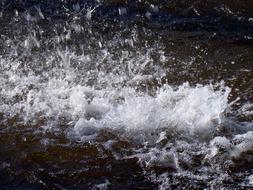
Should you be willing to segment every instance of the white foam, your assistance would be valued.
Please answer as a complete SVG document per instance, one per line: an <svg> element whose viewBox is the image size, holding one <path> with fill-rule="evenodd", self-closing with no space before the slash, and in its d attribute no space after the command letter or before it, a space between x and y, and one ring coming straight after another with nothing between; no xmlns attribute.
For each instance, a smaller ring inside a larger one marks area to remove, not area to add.
<svg viewBox="0 0 253 190"><path fill-rule="evenodd" d="M227 107L228 103L228 95L231 89L227 88L224 90L215 91L211 85L192 87L189 84L185 83L176 90L167 85L158 90L155 96L150 96L146 94L138 94L133 89L125 88L120 91L103 93L103 96L96 96L89 106L92 106L93 113L97 113L93 116L94 120L94 127L100 127L123 128L127 130L135 130L139 131L155 129L170 129L170 128L193 135L201 132L208 133L215 130L215 127L223 121L223 114ZM85 128L87 126L87 122L92 122L88 119L82 118L74 128L74 130L79 131L81 127ZM121 98L121 102L115 104L115 93L117 93L116 97ZM82 112L90 112L90 110L87 106ZM99 119L95 118L99 115Z"/></svg>
<svg viewBox="0 0 253 190"><path fill-rule="evenodd" d="M251 187L253 187L253 175L249 175L251 176L248 176L248 182Z"/></svg>
<svg viewBox="0 0 253 190"><path fill-rule="evenodd" d="M253 149L253 131L250 131L244 134L235 135L234 139L233 137L233 142L235 145L232 151L231 152L231 157L236 158L240 158L242 155L242 153L246 153L248 151L252 151Z"/></svg>
<svg viewBox="0 0 253 190"><path fill-rule="evenodd" d="M109 188L110 184L111 184L109 180L106 179L104 183L94 185L94 188L91 189L98 190L107 190Z"/></svg>
<svg viewBox="0 0 253 190"><path fill-rule="evenodd" d="M137 130L137 131L153 129L167 129L171 128L178 131L186 132L192 135L199 133L204 133L208 134L214 130L216 126L220 124L224 118L223 114L228 106L228 96L231 90L227 87L221 86L219 90L214 90L213 85L199 86L191 87L187 82L175 89L168 85L163 86L152 96L145 93L138 93L133 87L127 87L119 89L108 88L97 90L91 87L79 85L75 85L64 79L52 78L46 82L40 82L42 79L33 75L24 76L20 76L16 74L10 74L8 79L2 78L2 84L3 88L0 94L10 101L18 95L23 97L22 100L12 104L1 102L0 108L0 112L10 115L20 114L25 122L33 121L42 116L47 118L50 122L51 118L55 120L62 117L70 121L76 121L80 118L82 118L75 127L74 130L78 131L80 127L85 127L92 117L96 121L92 124L97 127L123 128L127 130ZM29 89L32 84L33 88Z"/></svg>
<svg viewBox="0 0 253 190"><path fill-rule="evenodd" d="M222 155L228 155L232 148L232 144L231 144L230 140L225 137L223 137L217 136L219 137L216 137L212 140L210 142L210 154L208 154L206 155L206 159L210 159L211 160L215 157Z"/></svg>
<svg viewBox="0 0 253 190"><path fill-rule="evenodd" d="M247 116L252 116L253 114L253 104L249 103L247 103L243 105L242 106L239 111L239 115L240 114Z"/></svg>
<svg viewBox="0 0 253 190"><path fill-rule="evenodd" d="M235 164L233 160L240 160L245 161L245 157L250 163L252 160L252 156L250 156L253 149L253 131L249 131L243 134L238 134L233 137L233 138L229 139L225 137L215 137L210 143L209 153L205 156L205 159L209 159L210 163L217 166L218 167L225 167L225 165L231 166Z"/></svg>

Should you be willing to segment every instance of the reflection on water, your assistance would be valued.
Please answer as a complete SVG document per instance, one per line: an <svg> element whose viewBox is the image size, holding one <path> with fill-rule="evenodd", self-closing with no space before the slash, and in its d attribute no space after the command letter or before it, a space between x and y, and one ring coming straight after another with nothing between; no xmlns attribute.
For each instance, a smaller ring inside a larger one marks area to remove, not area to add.
<svg viewBox="0 0 253 190"><path fill-rule="evenodd" d="M252 11L253 3L249 1L197 1L118 1L114 0L94 1L17 1L3 0L0 4L0 135L0 185L6 189L185 189L222 188L233 189L252 188L253 180L252 172L253 130L253 88L252 63L253 59L252 36Z"/></svg>

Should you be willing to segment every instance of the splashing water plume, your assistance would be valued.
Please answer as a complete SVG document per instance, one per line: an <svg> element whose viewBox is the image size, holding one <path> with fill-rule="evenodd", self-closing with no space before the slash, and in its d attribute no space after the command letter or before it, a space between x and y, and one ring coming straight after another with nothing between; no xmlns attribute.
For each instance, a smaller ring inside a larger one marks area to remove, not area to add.
<svg viewBox="0 0 253 190"><path fill-rule="evenodd" d="M111 1L107 0L71 1L60 0L54 1L16 1L3 0L0 4L0 146L0 186L9 189L233 189L252 188L253 156L253 136L252 112L253 108L252 63L252 15L250 9L252 3L235 1L208 2L204 3L197 0L187 1Z"/></svg>

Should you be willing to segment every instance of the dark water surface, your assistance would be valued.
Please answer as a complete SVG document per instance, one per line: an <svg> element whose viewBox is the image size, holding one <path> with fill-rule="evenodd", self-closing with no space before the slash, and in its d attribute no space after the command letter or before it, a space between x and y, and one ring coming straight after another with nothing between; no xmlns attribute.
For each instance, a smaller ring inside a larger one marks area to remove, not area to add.
<svg viewBox="0 0 253 190"><path fill-rule="evenodd" d="M253 2L249 0L206 0L171 0L147 1L117 0L55 0L1 0L0 5L0 189L166 189L253 189L253 183L253 22Z"/></svg>

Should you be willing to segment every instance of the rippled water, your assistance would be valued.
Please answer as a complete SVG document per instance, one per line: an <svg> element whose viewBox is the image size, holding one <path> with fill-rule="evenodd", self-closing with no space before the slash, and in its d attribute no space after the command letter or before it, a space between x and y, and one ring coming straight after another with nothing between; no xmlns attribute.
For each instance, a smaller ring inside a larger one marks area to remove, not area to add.
<svg viewBox="0 0 253 190"><path fill-rule="evenodd" d="M238 0L206 1L195 0L187 1L146 1L94 0L67 1L63 0L51 1L21 1L1 0L0 5L0 182L1 189L223 189L253 189L253 74L252 70L253 56L252 36L253 32L253 3L249 0L242 2Z"/></svg>

